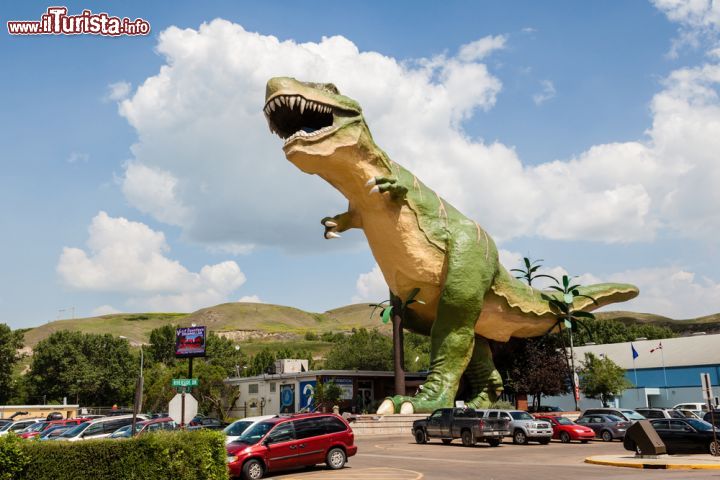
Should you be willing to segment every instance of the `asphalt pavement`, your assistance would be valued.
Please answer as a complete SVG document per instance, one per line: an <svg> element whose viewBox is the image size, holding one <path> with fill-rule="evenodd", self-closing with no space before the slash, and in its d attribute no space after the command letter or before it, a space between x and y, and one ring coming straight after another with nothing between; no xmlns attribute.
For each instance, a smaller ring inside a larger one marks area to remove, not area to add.
<svg viewBox="0 0 720 480"><path fill-rule="evenodd" d="M532 444L521 446L506 442L496 448L481 444L471 448L462 446L458 440L446 446L437 441L422 445L416 445L409 433L407 437L357 437L358 455L350 458L347 467L338 471L331 471L320 467L271 475L276 480L444 480L453 479L494 480L590 480L594 479L615 480L654 478L652 479L689 479L720 478L720 470L645 470L585 463L586 457L608 455L628 455L619 441L610 442L594 441L587 444L576 443L566 444L554 441L547 445Z"/></svg>

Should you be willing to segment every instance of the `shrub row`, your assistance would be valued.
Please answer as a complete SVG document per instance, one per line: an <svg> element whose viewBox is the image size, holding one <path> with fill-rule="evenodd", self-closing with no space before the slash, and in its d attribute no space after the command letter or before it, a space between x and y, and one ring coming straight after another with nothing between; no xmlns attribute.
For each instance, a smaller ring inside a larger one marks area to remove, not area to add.
<svg viewBox="0 0 720 480"><path fill-rule="evenodd" d="M51 441L23 441L12 435L0 439L0 480L210 480L228 480L223 433L203 430L189 432L161 432L143 435L137 438L124 440L92 440L77 442Z"/></svg>

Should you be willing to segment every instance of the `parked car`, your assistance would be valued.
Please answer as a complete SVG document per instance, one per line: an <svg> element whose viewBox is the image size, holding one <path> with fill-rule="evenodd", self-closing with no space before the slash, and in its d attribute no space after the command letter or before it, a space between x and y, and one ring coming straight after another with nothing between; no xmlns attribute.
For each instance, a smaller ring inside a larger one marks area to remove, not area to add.
<svg viewBox="0 0 720 480"><path fill-rule="evenodd" d="M703 420L708 423L713 424L717 427L720 427L720 410L715 410L712 413L709 411L703 415Z"/></svg>
<svg viewBox="0 0 720 480"><path fill-rule="evenodd" d="M699 414L695 411L686 409L673 409L678 412L682 413L685 418L697 419L698 420L703 420L703 415L697 415Z"/></svg>
<svg viewBox="0 0 720 480"><path fill-rule="evenodd" d="M673 409L659 408L652 408L642 407L640 408L636 408L635 411L647 419L664 418L686 418L684 414L678 410Z"/></svg>
<svg viewBox="0 0 720 480"><path fill-rule="evenodd" d="M77 425L55 425L45 430L38 435L37 439L41 441L49 440L53 440L60 435L65 432L75 427Z"/></svg>
<svg viewBox="0 0 720 480"><path fill-rule="evenodd" d="M38 418L32 419L24 419L13 422L4 426L0 430L0 435L4 435L13 432L17 434L21 432L25 429L37 423L43 422L46 420Z"/></svg>
<svg viewBox="0 0 720 480"><path fill-rule="evenodd" d="M354 432L343 418L334 414L297 414L299 415L280 416L259 422L244 431L237 440L226 446L228 467L232 476L253 480L261 479L267 472L273 472L290 468L326 463L330 469L339 469L344 467L348 457L355 455L358 449L354 444Z"/></svg>
<svg viewBox="0 0 720 480"><path fill-rule="evenodd" d="M617 438L620 439L624 438L627 428L631 426L632 422L614 415L606 414L592 414L588 415L584 415L576 421L579 425L588 427L594 430L596 436L599 436L604 442L609 442Z"/></svg>
<svg viewBox="0 0 720 480"><path fill-rule="evenodd" d="M215 430L221 430L227 425L217 418L196 416L191 421L188 425L191 427L198 427L210 429Z"/></svg>
<svg viewBox="0 0 720 480"><path fill-rule="evenodd" d="M172 418L169 417L157 418L136 422L136 435L144 434L145 433L166 430L173 430L177 429L177 425ZM132 422L114 431L110 436L110 438L130 438L132 434Z"/></svg>
<svg viewBox="0 0 720 480"><path fill-rule="evenodd" d="M546 421L536 419L527 412L520 410L506 410L485 409L476 411L481 414L483 419L491 419L495 418L508 419L513 441L513 443L522 445L531 441L535 441L544 444L548 444L552 438L553 432L551 424Z"/></svg>
<svg viewBox="0 0 720 480"><path fill-rule="evenodd" d="M73 418L73 419L46 421L36 423L24 429L18 434L22 438L33 438L38 436L46 430L54 426L61 425L65 425L73 427L88 420L84 418Z"/></svg>
<svg viewBox="0 0 720 480"><path fill-rule="evenodd" d="M474 446L478 441L487 442L492 448L500 445L504 436L509 436L511 432L508 420L499 418L485 419L474 410L467 408L444 408L436 410L427 418L414 421L412 429L416 442L420 444L427 443L428 439L438 438L445 444L450 444L452 440L460 438L464 446Z"/></svg>
<svg viewBox="0 0 720 480"><path fill-rule="evenodd" d="M650 422L655 429L659 436L665 444L669 454L684 452L685 453L709 453L716 456L720 451L720 442L713 441L713 426L706 422L700 420L690 419L653 419ZM623 443L626 449L632 451L637 451L636 445L630 438L626 438ZM717 435L719 430L715 427L715 435Z"/></svg>
<svg viewBox="0 0 720 480"><path fill-rule="evenodd" d="M684 403L675 405L672 409L683 409L692 410L698 412L708 412L708 406L706 403L698 402L691 402L689 403Z"/></svg>
<svg viewBox="0 0 720 480"><path fill-rule="evenodd" d="M530 406L527 411L530 413L560 413L564 411L560 408L556 406L544 406L542 405L536 408L534 406Z"/></svg>
<svg viewBox="0 0 720 480"><path fill-rule="evenodd" d="M547 421L552 426L553 432L552 438L558 439L563 443L568 443L572 440L578 440L582 443L587 443L595 437L595 431L588 427L580 425L565 417L561 416L536 414L534 418Z"/></svg>
<svg viewBox="0 0 720 480"><path fill-rule="evenodd" d="M256 423L276 417L276 415L267 415L263 416L248 417L235 421L223 429L226 436L226 444L230 443L235 440L248 428Z"/></svg>
<svg viewBox="0 0 720 480"><path fill-rule="evenodd" d="M132 423L133 415L124 415L120 416L112 416L95 419L83 423L55 438L56 440L65 441L76 441L108 437L116 430ZM142 421L147 420L146 415L137 415L138 421Z"/></svg>
<svg viewBox="0 0 720 480"><path fill-rule="evenodd" d="M632 422L645 419L646 418L634 410L630 409L622 408L592 408L584 411L581 416L592 415L613 415L627 421Z"/></svg>

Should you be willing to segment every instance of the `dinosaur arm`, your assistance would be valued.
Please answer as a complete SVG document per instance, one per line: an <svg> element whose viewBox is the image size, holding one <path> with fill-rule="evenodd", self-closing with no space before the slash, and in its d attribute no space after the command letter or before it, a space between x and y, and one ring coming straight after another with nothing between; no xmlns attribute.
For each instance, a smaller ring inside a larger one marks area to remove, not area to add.
<svg viewBox="0 0 720 480"><path fill-rule="evenodd" d="M325 227L325 231L324 235L326 239L329 239L339 237L338 233L343 232L352 228L361 228L362 225L360 216L350 205L348 211L331 217L326 217L321 220L321 224Z"/></svg>

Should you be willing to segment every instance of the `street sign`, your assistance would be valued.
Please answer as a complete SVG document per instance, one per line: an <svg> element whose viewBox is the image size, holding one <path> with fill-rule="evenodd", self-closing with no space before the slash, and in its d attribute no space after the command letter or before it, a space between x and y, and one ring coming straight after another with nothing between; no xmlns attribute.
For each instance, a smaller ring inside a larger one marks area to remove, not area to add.
<svg viewBox="0 0 720 480"><path fill-rule="evenodd" d="M172 387L194 387L198 386L198 380L197 378L187 379L183 378L185 379L172 379Z"/></svg>
<svg viewBox="0 0 720 480"><path fill-rule="evenodd" d="M711 405L713 398L713 394L711 381L709 373L700 373L701 379L703 395L704 399Z"/></svg>
<svg viewBox="0 0 720 480"><path fill-rule="evenodd" d="M176 394L170 402L168 409L169 416L178 424L187 425L197 415L198 407L197 400L190 394ZM183 414L183 396L184 398L184 417Z"/></svg>

